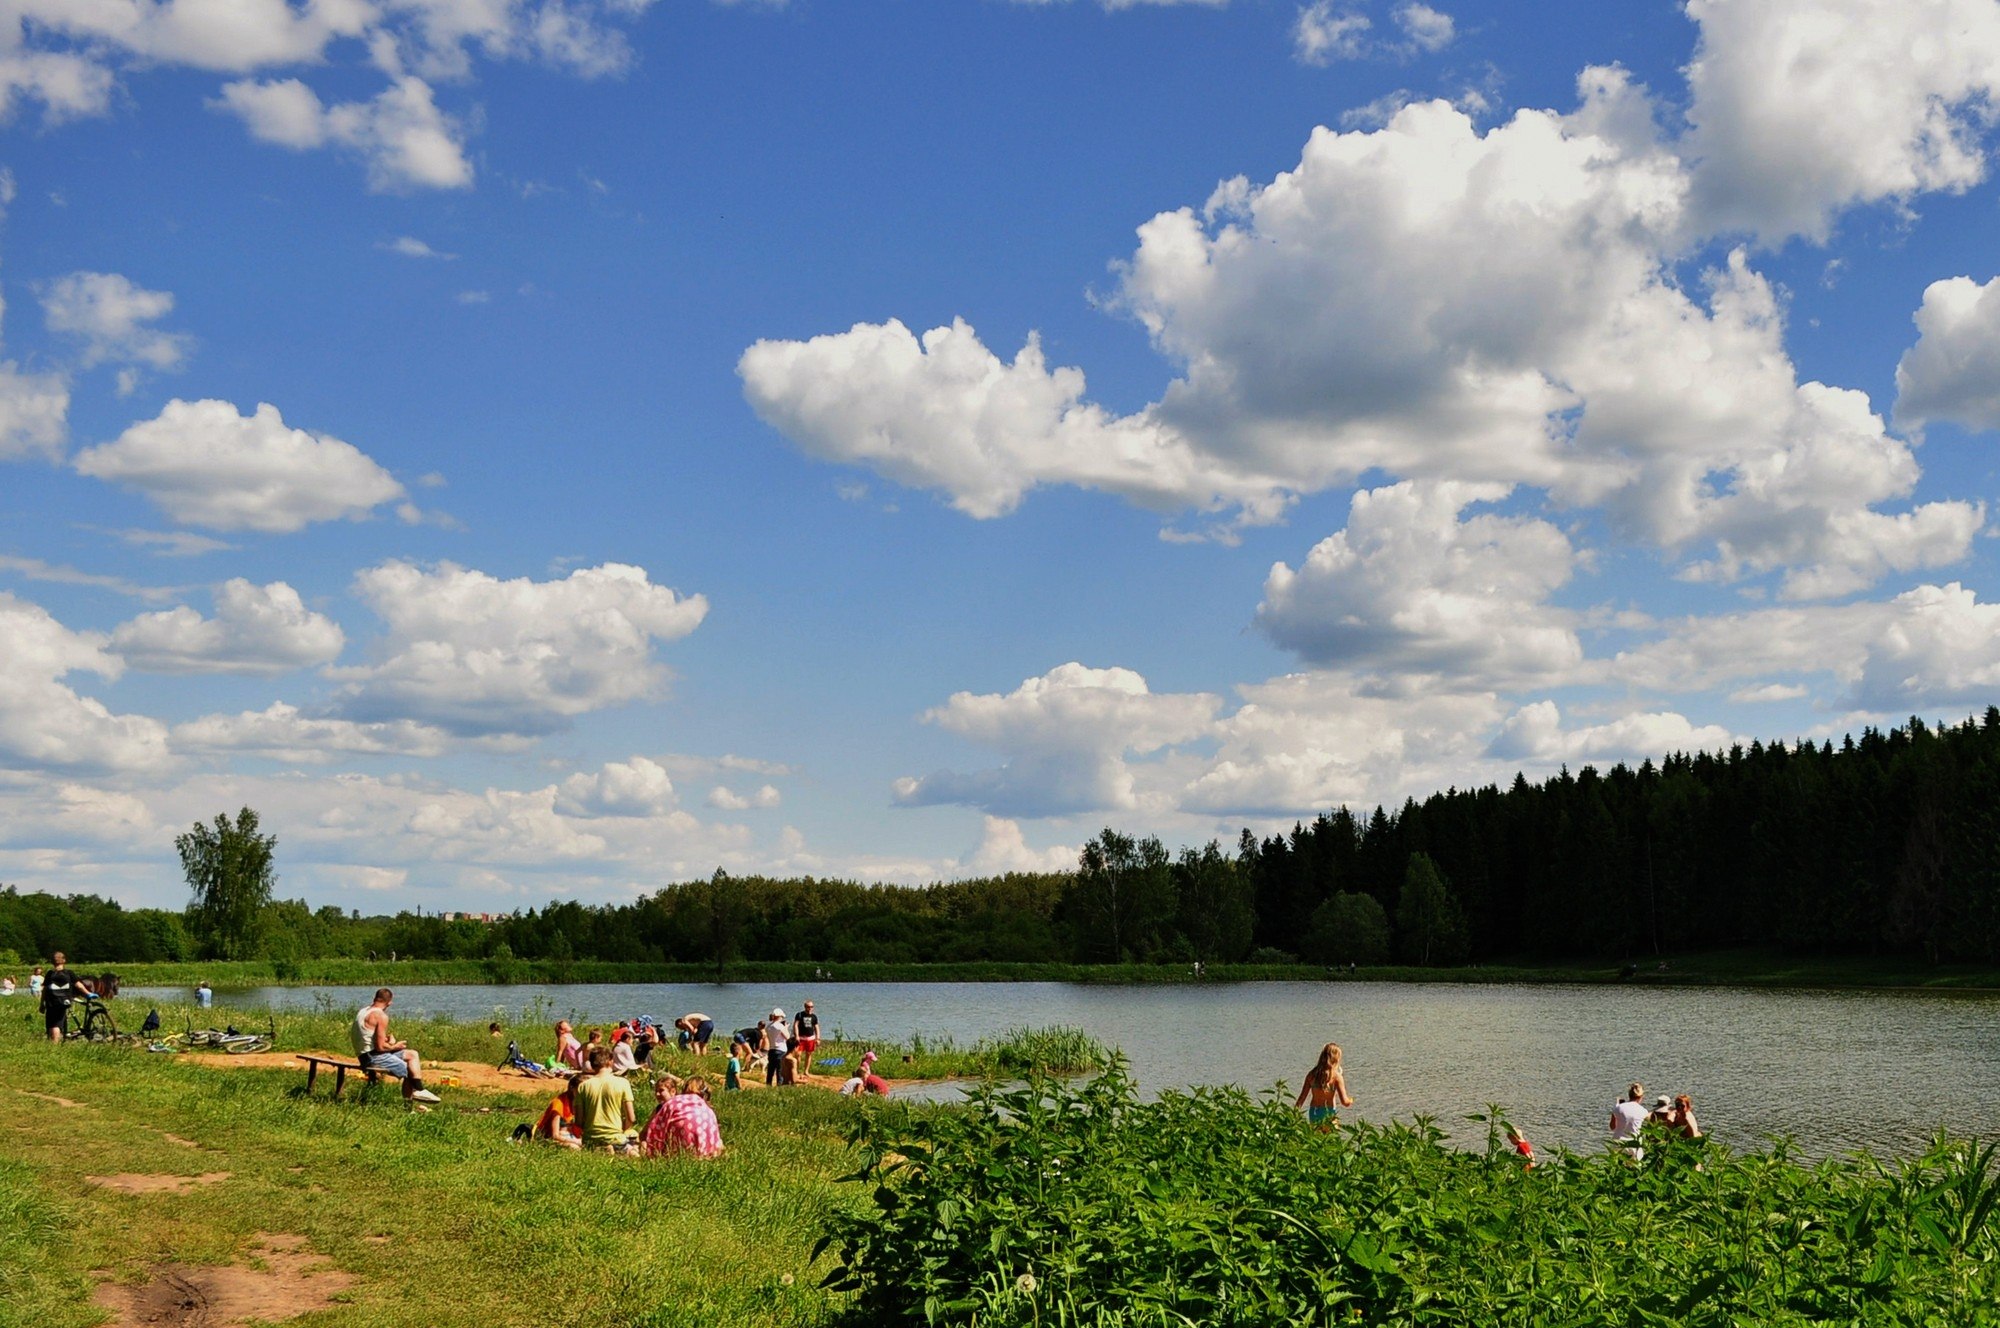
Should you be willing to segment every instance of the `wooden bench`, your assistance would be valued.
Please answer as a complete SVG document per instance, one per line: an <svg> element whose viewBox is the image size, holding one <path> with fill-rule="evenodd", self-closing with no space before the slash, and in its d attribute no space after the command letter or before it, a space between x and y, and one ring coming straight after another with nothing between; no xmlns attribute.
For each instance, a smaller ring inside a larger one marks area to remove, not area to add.
<svg viewBox="0 0 2000 1328"><path fill-rule="evenodd" d="M381 1072L366 1068L356 1061L347 1061L332 1057L307 1054L302 1054L296 1057L308 1065L308 1074L306 1091L309 1096L313 1090L319 1070L323 1066L333 1069L335 1073L335 1085L332 1096L334 1100L339 1100L343 1093L346 1075L351 1071L363 1074L370 1085L377 1083L381 1077Z"/></svg>

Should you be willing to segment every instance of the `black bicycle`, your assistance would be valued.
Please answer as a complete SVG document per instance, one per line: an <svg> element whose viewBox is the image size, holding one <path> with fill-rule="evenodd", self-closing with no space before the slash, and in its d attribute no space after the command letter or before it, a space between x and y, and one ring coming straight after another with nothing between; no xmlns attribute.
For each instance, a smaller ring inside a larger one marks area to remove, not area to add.
<svg viewBox="0 0 2000 1328"><path fill-rule="evenodd" d="M64 1036L66 1040L80 1040L93 1043L112 1042L136 1044L136 1036L119 1033L110 1007L104 1000L85 991L71 1001L65 1013Z"/></svg>

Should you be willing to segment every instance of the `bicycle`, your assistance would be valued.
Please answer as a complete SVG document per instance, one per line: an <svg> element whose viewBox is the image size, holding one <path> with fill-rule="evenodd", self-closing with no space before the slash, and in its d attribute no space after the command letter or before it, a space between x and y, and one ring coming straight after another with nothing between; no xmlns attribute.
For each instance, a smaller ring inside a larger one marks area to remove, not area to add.
<svg viewBox="0 0 2000 1328"><path fill-rule="evenodd" d="M139 1043L136 1035L122 1034L118 1031L110 1008L103 999L85 992L74 999L65 1012L64 1031L65 1040L79 1040L90 1043L112 1042L130 1046Z"/></svg>
<svg viewBox="0 0 2000 1328"><path fill-rule="evenodd" d="M185 1049L218 1049L230 1054L249 1054L273 1050L277 1039L274 1016L267 1015L267 1032L242 1032L232 1025L224 1029L194 1029L190 1020L187 1032L170 1036L148 1047L153 1050L174 1051Z"/></svg>

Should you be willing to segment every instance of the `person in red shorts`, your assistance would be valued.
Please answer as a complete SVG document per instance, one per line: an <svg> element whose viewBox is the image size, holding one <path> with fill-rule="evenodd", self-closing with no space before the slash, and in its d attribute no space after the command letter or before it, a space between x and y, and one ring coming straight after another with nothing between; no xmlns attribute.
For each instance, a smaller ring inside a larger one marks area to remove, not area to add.
<svg viewBox="0 0 2000 1328"><path fill-rule="evenodd" d="M808 998L795 1017L793 1023L793 1034L798 1055L798 1072L802 1077L810 1074L813 1057L819 1041L819 1018L816 1013L814 1002Z"/></svg>

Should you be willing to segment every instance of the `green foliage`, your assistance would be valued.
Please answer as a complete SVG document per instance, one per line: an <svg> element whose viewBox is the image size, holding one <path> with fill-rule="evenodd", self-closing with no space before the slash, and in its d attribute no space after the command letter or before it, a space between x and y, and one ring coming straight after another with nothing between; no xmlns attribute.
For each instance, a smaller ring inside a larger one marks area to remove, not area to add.
<svg viewBox="0 0 2000 1328"><path fill-rule="evenodd" d="M1414 853L1409 860L1397 910L1397 925L1405 959L1420 965L1456 963L1464 958L1467 947L1465 924L1459 905L1428 854Z"/></svg>
<svg viewBox="0 0 2000 1328"><path fill-rule="evenodd" d="M1024 1087L982 1089L962 1112L876 1112L857 1125L868 1210L837 1218L829 1243L840 1255L831 1285L852 1295L854 1325L1368 1325L1372 1328L1456 1328L1460 1325L1912 1325L1983 1323L2000 1293L2000 1229L1993 1149L1942 1141L1919 1160L1892 1169L1857 1157L1803 1167L1780 1150L1743 1156L1676 1140L1650 1137L1643 1165L1617 1154L1553 1158L1526 1172L1505 1146L1497 1113L1490 1115L1484 1152L1451 1149L1433 1123L1316 1132L1282 1102L1208 1089L1142 1103L1120 1064L1077 1087L1039 1076Z"/></svg>
<svg viewBox="0 0 2000 1328"><path fill-rule="evenodd" d="M212 825L197 823L174 841L192 897L188 911L189 925L205 954L222 959L248 958L254 954L258 927L273 892L275 835L260 835L258 813L244 806L233 823L227 815L218 814Z"/></svg>
<svg viewBox="0 0 2000 1328"><path fill-rule="evenodd" d="M1352 892L1339 892L1315 909L1302 945L1303 955L1313 962L1331 964L1379 964L1388 961L1390 949L1390 931L1388 918L1380 903L1371 896Z"/></svg>
<svg viewBox="0 0 2000 1328"><path fill-rule="evenodd" d="M1247 881L1232 860L1222 854L1218 842L1212 840L1201 849L1184 848L1173 866L1173 881L1177 899L1177 923L1181 937L1186 940L1189 957L1205 963L1238 961L1249 951L1254 923L1254 904Z"/></svg>
<svg viewBox="0 0 2000 1328"><path fill-rule="evenodd" d="M1073 953L1086 961L1119 962L1150 959L1163 951L1175 911L1174 880L1170 856L1158 838L1136 839L1107 828L1081 850L1079 867L1062 905L1070 926Z"/></svg>

